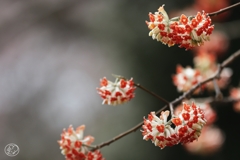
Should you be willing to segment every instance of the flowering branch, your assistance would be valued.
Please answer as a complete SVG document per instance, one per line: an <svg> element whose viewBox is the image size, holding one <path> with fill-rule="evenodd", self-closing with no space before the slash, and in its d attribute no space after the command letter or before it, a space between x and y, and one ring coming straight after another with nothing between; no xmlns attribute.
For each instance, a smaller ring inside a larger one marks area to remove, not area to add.
<svg viewBox="0 0 240 160"><path fill-rule="evenodd" d="M196 64L196 69L189 67L184 68L178 65L176 70L177 74L172 77L174 83L177 87L178 91L184 92L181 96L170 102L139 84L133 82L133 78L128 80L122 76L116 75L112 75L116 78L115 82L111 82L104 77L100 81L100 88L96 89L103 100L102 104L112 105L113 106L125 103L135 97L134 91L137 87L167 104L156 112L152 111L143 121L130 129L116 136L109 140L96 145L91 145L94 140L93 136L87 136L83 137L83 132L86 125L82 125L75 129L70 125L68 129L64 129L61 135L61 140L58 141L63 154L67 160L105 160L102 156L99 149L112 143L137 130L142 127L143 140L151 140L154 145L162 149L167 146L172 146L180 143L184 145L199 139L202 131L206 138L210 131L202 130L205 125L209 127L214 121L216 116L215 112L211 109L210 105L232 103L235 110L240 110L240 89L233 88L230 92L230 98L223 98L220 89L223 85L220 84L227 82L232 72L224 68L240 56L240 49L220 64L218 66L214 56L205 55L209 53L200 52L194 60ZM164 5L160 6L157 12L149 13L149 20L145 22L150 30L149 36L157 40L170 47L176 45L187 50L203 45L205 41L209 41L214 27L210 16L215 16L240 5L240 2L235 4L211 13L206 13L205 11L199 12L194 16L187 16L183 14L179 17L169 18L167 13L164 9ZM203 106L197 105L194 102L190 105L184 102L182 106L176 107L175 112L173 108L185 99L189 99L192 95L197 93L207 86L209 90L215 88L216 98L200 99L204 102ZM205 84L212 81L213 85ZM203 66L197 65L203 62ZM168 118L171 112L171 119ZM210 71L205 73L206 69ZM204 59L208 59L205 63ZM170 110L166 110L168 106ZM180 107L181 111L177 111ZM206 104L206 101L211 104Z"/></svg>
<svg viewBox="0 0 240 160"><path fill-rule="evenodd" d="M211 12L213 13L208 13L208 16L215 16L229 10L240 5L240 2L237 3L232 5L225 8L221 9L219 11Z"/></svg>
<svg viewBox="0 0 240 160"><path fill-rule="evenodd" d="M170 104L175 105L179 104L183 99L187 98L192 95L194 91L200 87L208 82L215 80L220 78L220 74L223 68L227 66L235 60L240 56L240 50L238 50L228 58L220 64L218 70L212 76L201 82L200 82L192 87L191 89L184 93L183 94L183 95L177 98L171 102L170 103ZM142 122L141 122L132 128L122 133L107 141L95 146L88 146L92 148L92 151L94 151L101 148L105 146L107 146L114 142L131 133L134 132L140 128L141 128L144 123ZM160 113L168 107L168 105L165 105L165 106L156 112L156 115L160 114ZM151 92L147 92L151 94L153 93Z"/></svg>
<svg viewBox="0 0 240 160"><path fill-rule="evenodd" d="M232 62L238 57L240 56L240 50L237 51L223 62L220 64L218 69L215 73L214 75L203 81L199 83L194 86L188 91L186 92L181 96L172 102L172 103L176 105L177 104L181 102L184 98L188 97L197 89L204 84L215 79L219 79L220 78L220 74L223 68L230 64Z"/></svg>

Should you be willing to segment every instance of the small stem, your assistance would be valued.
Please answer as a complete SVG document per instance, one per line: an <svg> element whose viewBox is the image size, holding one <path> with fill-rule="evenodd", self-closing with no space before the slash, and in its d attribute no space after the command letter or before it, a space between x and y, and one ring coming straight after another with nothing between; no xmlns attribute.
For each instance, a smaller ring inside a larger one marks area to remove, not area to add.
<svg viewBox="0 0 240 160"><path fill-rule="evenodd" d="M175 117L174 112L173 106L172 103L169 103L169 106L171 114L171 118L174 118Z"/></svg>
<svg viewBox="0 0 240 160"><path fill-rule="evenodd" d="M221 92L217 83L217 81L215 78L213 81L214 87L216 94L216 99L220 100L224 97L223 96Z"/></svg>
<svg viewBox="0 0 240 160"><path fill-rule="evenodd" d="M169 102L160 96L151 91L139 84L134 84L134 85L148 93L153 96L159 99L163 102L167 104L169 104ZM119 80L120 79L125 79L126 81L126 78L122 76L113 74L111 75L116 78L116 81L115 82Z"/></svg>
<svg viewBox="0 0 240 160"><path fill-rule="evenodd" d="M90 148L94 148L96 147L91 145L87 145L83 143L82 142L82 146L84 146Z"/></svg>
<svg viewBox="0 0 240 160"><path fill-rule="evenodd" d="M221 63L220 67L223 68L230 64L232 62L237 58L240 56L240 49L237 51L224 61Z"/></svg>
<svg viewBox="0 0 240 160"><path fill-rule="evenodd" d="M153 96L157 98L168 105L169 103L169 102L160 96L151 91L139 84L136 84L134 85L141 89Z"/></svg>
<svg viewBox="0 0 240 160"><path fill-rule="evenodd" d="M240 2L237 3L232 5L219 10L220 11L212 12L213 13L208 13L208 16L215 16L219 14L227 11L231 9L240 5Z"/></svg>
<svg viewBox="0 0 240 160"><path fill-rule="evenodd" d="M209 102L209 103L214 106L220 106L218 107L223 106L231 106L233 103L240 102L240 98L236 99L228 98L224 98L220 100L213 99L212 101Z"/></svg>
<svg viewBox="0 0 240 160"><path fill-rule="evenodd" d="M240 100L240 98L236 99L235 99L228 97L224 97L224 98L220 100L210 97L207 97L203 98L194 98L194 101L197 103L224 103L222 104L228 103L232 103L239 102Z"/></svg>
<svg viewBox="0 0 240 160"><path fill-rule="evenodd" d="M165 126L173 124L172 123L172 119L170 119L165 125Z"/></svg>

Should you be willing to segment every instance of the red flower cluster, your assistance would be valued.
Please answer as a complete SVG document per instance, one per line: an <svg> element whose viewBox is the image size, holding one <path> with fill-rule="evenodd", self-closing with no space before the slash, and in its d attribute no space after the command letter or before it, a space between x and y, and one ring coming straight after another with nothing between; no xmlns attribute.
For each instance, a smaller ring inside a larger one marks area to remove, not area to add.
<svg viewBox="0 0 240 160"><path fill-rule="evenodd" d="M172 146L178 143L178 137L176 134L176 133L169 123L168 124L167 119L169 115L169 111L164 111L166 112L162 112L160 118L158 118L155 114L155 112L151 112L148 116L148 120L144 118L144 125L142 126L143 130L142 132L143 138L144 140L148 140L151 139L151 141L156 145L154 146L158 146L162 149L166 146Z"/></svg>
<svg viewBox="0 0 240 160"><path fill-rule="evenodd" d="M179 138L179 142L183 144L194 141L195 140L200 136L202 128L206 123L206 119L204 118L204 114L202 110L193 103L191 104L193 105L189 105L185 103L183 103L183 109L180 113L177 118L173 118L172 121L175 125L176 127L175 129Z"/></svg>
<svg viewBox="0 0 240 160"><path fill-rule="evenodd" d="M202 13L198 12L196 16L191 16L187 17L183 14L179 17L169 19L168 15L164 9L164 5L157 10L159 11L152 14L150 11L149 16L150 22L146 21L146 23L151 31L149 32L149 36L152 36L152 38L162 42L163 44L167 44L169 47L174 45L177 44L182 48L186 48L186 50L193 48L197 46L201 46L204 42L204 41L209 40L209 36L212 32L215 26L211 25L211 20L209 16L204 12Z"/></svg>
<svg viewBox="0 0 240 160"><path fill-rule="evenodd" d="M183 92L187 91L195 85L203 80L203 78L198 70L194 69L193 69L190 67L183 68L182 66L178 65L177 64L176 72L177 70L177 74L175 75L173 75L173 82L176 87L177 85L177 88L179 92ZM197 91L201 91L199 90L196 91L196 93L198 93Z"/></svg>
<svg viewBox="0 0 240 160"><path fill-rule="evenodd" d="M148 116L148 120L144 118L144 125L142 126L143 130L142 132L144 141L145 140L149 140L149 139L156 145L154 146L158 146L162 149L166 146L172 146L177 144L180 143L184 144L196 140L200 136L202 128L206 123L206 119L204 118L204 114L202 110L193 103L190 105L183 103L183 109L177 117L167 121L167 119L169 115L169 111L162 112L160 118L158 118L155 114L155 112L151 112ZM171 125L173 123L175 126L174 130Z"/></svg>
<svg viewBox="0 0 240 160"><path fill-rule="evenodd" d="M108 81L104 76L104 78L100 80L100 82L101 88L97 88L98 92L102 98L103 100L103 104L114 105L116 105L124 103L131 100L134 96L134 92L135 88L134 84L133 79L128 80L122 79L117 78L115 82L114 83L110 81Z"/></svg>
<svg viewBox="0 0 240 160"><path fill-rule="evenodd" d="M89 145L94 141L94 137L90 136L87 136L83 138L83 132L85 128L85 126L84 125L80 125L75 131L72 126L68 126L70 127L66 130L64 129L62 134L61 135L61 140L58 141L61 151L62 149L62 154L65 155L66 160L104 160L99 150L97 150L93 152L89 151L87 147L84 145Z"/></svg>

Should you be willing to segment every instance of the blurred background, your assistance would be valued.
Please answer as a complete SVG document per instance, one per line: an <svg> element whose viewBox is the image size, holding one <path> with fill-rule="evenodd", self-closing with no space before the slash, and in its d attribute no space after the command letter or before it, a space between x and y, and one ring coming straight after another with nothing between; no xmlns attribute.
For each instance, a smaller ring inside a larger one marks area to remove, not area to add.
<svg viewBox="0 0 240 160"><path fill-rule="evenodd" d="M176 46L169 48L148 36L149 31L145 23L148 19L148 13L157 11L158 7L165 3L165 10L172 16L188 13L195 14L200 11L212 12L239 1L236 0L174 0L170 1L158 0L140 0L136 1L120 0L41 0L35 1L27 0L0 0L0 151L0 160L7 160L40 160L45 159L52 160L56 159L61 160L65 159L60 150L57 141L60 137L63 128L67 128L71 123L75 128L83 124L86 125L85 135L91 135L95 137L94 145L109 139L141 122L148 113L160 109L164 104L155 98L140 90L136 90L136 97L128 103L121 106L113 106L101 105L102 101L96 91L99 84L99 79L105 76L110 80L115 80L110 74L118 74L129 78L133 77L135 82L139 83L170 101L175 99L180 95L173 84L171 75L175 73L176 63L185 66L193 64L193 50L187 51ZM101 151L106 160L170 160L174 158L183 159L210 160L240 159L240 131L239 126L240 114L234 111L231 105L219 107L214 107L219 117L215 123L224 133L225 140L221 149L210 155L201 155L189 153L182 145L167 147L162 150L151 143L142 140L142 136L140 131L135 132L106 147L102 148ZM219 63L240 48L240 30L239 7L225 14L213 18L213 22L218 30L226 34L228 46L224 52L219 58ZM240 59L230 66L234 70L230 86L238 86L240 78ZM4 147L10 143L16 143L20 149L20 153L14 157L7 156L4 152ZM223 93L228 97L228 91Z"/></svg>

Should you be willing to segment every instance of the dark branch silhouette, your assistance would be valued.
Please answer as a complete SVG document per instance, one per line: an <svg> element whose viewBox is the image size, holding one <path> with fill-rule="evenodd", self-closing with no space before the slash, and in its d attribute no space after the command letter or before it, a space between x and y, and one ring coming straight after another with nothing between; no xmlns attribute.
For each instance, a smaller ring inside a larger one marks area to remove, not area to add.
<svg viewBox="0 0 240 160"><path fill-rule="evenodd" d="M221 9L218 11L210 13L208 13L208 16L215 16L222 13L232 9L232 8L236 7L240 5L240 2L237 3L232 5L225 8Z"/></svg>

